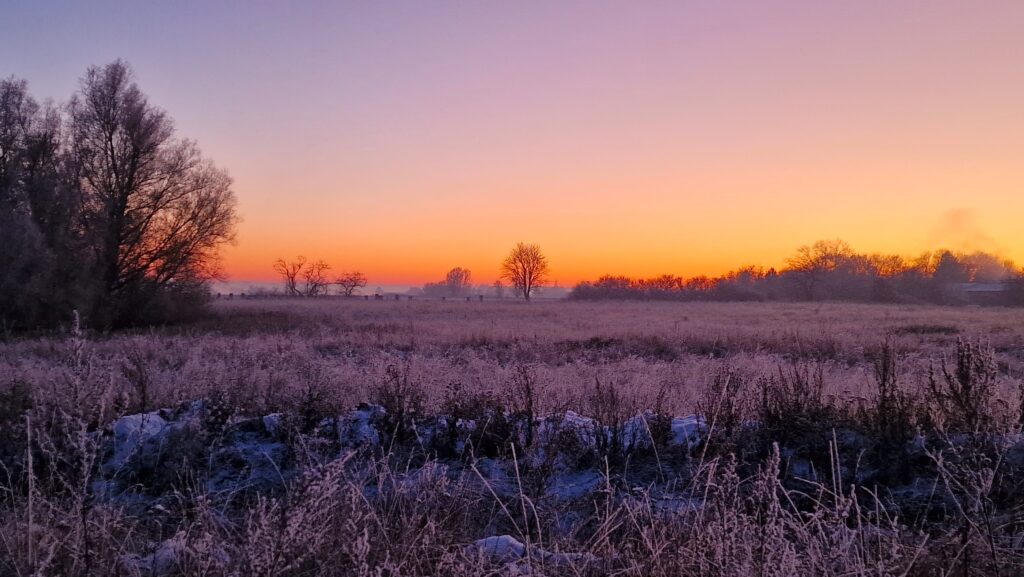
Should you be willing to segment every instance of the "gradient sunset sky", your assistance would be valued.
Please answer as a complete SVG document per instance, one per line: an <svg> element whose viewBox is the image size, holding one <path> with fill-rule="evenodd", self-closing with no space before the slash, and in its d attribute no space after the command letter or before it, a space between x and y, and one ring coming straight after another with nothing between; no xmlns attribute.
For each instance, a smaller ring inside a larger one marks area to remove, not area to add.
<svg viewBox="0 0 1024 577"><path fill-rule="evenodd" d="M377 284L415 284L438 279L452 266L470 267L477 282L492 281L507 250L519 240L539 243L551 260L554 276L563 286L608 272L634 275L719 273L744 264L778 265L798 246L823 238L843 238L858 250L910 254L937 247L990 250L1024 262L1024 1L492 2L142 2L12 0L0 15L0 75L26 78L35 97L66 101L87 67L123 57L133 65L141 88L175 119L180 135L191 138L234 177L241 218L237 245L225 251L225 268L231 279L272 279L272 261L299 254L327 260L338 270L359 269Z"/></svg>

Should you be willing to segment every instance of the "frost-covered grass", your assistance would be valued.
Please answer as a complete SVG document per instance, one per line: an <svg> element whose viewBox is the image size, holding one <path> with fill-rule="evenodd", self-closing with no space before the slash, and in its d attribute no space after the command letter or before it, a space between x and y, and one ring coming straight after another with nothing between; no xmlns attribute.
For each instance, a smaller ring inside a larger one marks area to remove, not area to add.
<svg viewBox="0 0 1024 577"><path fill-rule="evenodd" d="M62 334L0 343L0 574L23 575L865 575L1017 575L1024 571L1024 443L1020 443L1024 313L1016 310L817 304L385 302L334 300L219 301L215 316L197 325L109 335Z"/></svg>

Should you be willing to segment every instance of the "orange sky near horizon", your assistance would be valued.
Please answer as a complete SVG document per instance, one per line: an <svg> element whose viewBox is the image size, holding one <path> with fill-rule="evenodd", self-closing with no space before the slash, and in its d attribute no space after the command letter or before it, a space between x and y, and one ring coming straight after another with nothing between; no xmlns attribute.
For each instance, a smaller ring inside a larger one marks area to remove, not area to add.
<svg viewBox="0 0 1024 577"><path fill-rule="evenodd" d="M0 27L16 50L0 53L0 74L25 77L36 96L65 100L87 66L123 57L133 64L141 88L175 119L180 135L195 139L210 158L233 174L241 218L236 245L223 251L229 280L273 280L272 261L297 255L329 261L336 270L361 270L373 285L419 284L439 279L453 266L470 268L476 282L493 282L502 258L517 241L538 243L550 258L554 279L564 286L609 273L637 276L717 274L748 264L779 266L798 246L826 238L843 238L859 251L912 255L928 249L987 250L1024 264L1024 2L880 1L651 2L371 3L180 2L137 10L118 0L81 4L47 0L15 8L24 12Z"/></svg>

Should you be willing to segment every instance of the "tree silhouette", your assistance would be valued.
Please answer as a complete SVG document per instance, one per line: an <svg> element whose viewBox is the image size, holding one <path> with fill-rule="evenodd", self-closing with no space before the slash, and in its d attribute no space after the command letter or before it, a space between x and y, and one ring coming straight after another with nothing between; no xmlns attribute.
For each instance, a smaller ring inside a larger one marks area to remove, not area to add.
<svg viewBox="0 0 1024 577"><path fill-rule="evenodd" d="M326 295L330 285L339 282L329 280L326 273L332 268L327 262L320 260L309 263L306 257L299 255L294 261L288 262L283 259L278 259L273 266L274 270L280 275L285 286L285 294L289 296L305 296L309 297ZM298 285L301 278L302 286ZM362 283L365 285L365 278Z"/></svg>
<svg viewBox="0 0 1024 577"><path fill-rule="evenodd" d="M854 256L854 252L847 243L841 240L820 240L809 246L801 246L795 255L787 260L788 269L794 279L804 292L804 297L808 300L813 300L816 295L816 290L828 273L836 271Z"/></svg>
<svg viewBox="0 0 1024 577"><path fill-rule="evenodd" d="M69 103L65 106L37 105L28 94L23 80L0 81L0 229L10 233L10 242L0 234L4 250L14 249L27 266L12 261L30 301L49 316L66 319L74 308L80 310L90 324L106 327L146 322L164 322L196 309L208 296L208 281L218 276L218 249L232 240L237 219L231 179L202 155L194 142L176 137L172 119L150 102L136 84L128 64L119 60L105 66L89 68ZM30 319L33 315L16 304L13 310L0 306L0 318ZM0 254L0 267L8 267L6 254Z"/></svg>
<svg viewBox="0 0 1024 577"><path fill-rule="evenodd" d="M303 271L302 274L305 284L303 292L305 296L313 296L326 295L331 282L327 279L326 272L332 267L322 259L309 264Z"/></svg>
<svg viewBox="0 0 1024 577"><path fill-rule="evenodd" d="M341 274L335 281L335 284L339 285L340 292L345 296L352 296L354 291L367 285L367 280L363 273L356 271Z"/></svg>
<svg viewBox="0 0 1024 577"><path fill-rule="evenodd" d="M293 262L287 262L283 259L278 259L273 266L274 270L281 276L285 286L285 294L289 296L300 296L303 294L298 287L298 279L307 261L306 257L300 255Z"/></svg>
<svg viewBox="0 0 1024 577"><path fill-rule="evenodd" d="M462 296L471 290L471 270L460 267L455 267L446 274L445 285L449 296L457 297Z"/></svg>
<svg viewBox="0 0 1024 577"><path fill-rule="evenodd" d="M502 263L501 272L501 278L508 280L513 287L523 296L525 300L529 301L533 292L539 287L548 282L549 278L549 266L546 258L538 245L518 242Z"/></svg>

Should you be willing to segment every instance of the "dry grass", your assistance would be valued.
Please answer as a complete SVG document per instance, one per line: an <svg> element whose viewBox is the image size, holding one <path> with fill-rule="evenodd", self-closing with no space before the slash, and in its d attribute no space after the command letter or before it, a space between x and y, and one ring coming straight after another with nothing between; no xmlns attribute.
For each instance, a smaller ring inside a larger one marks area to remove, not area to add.
<svg viewBox="0 0 1024 577"><path fill-rule="evenodd" d="M7 575L492 575L519 574L582 575L1017 575L1024 569L1020 460L1016 445L1024 351L1024 311L826 304L383 302L348 300L218 301L215 316L193 326L107 335L58 335L0 343L0 435L0 573ZM111 500L102 493L103 428L117 417L196 400L208 400L201 425L177 437L153 469L132 479L143 500ZM211 491L215 452L241 417L285 413L287 468L271 490ZM380 446L347 449L318 433L323 418L347 413L364 401L387 407ZM537 420L570 411L594 417L596 448L590 453L562 429L535 430ZM666 418L696 413L711 426L702 444L689 450L666 445ZM499 560L467 545L482 537L508 534L525 545L524 558ZM590 471L599 476L599 483L577 498L555 499L549 488ZM428 443L421 438L421 425L442 414L487 426L463 431L452 418L443 436ZM627 419L646 410L644 448L626 436Z"/></svg>

